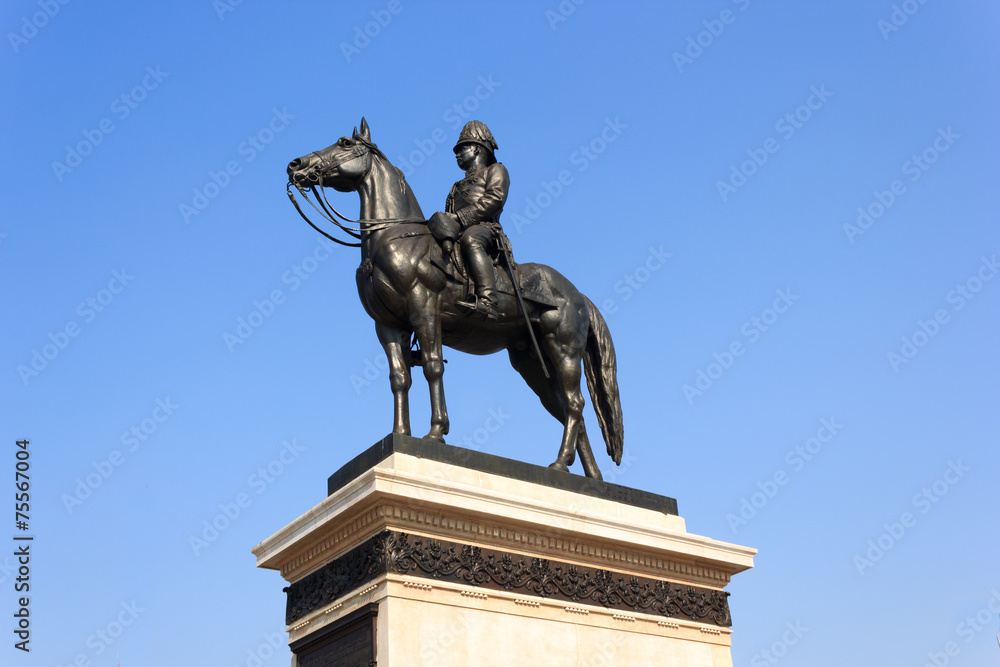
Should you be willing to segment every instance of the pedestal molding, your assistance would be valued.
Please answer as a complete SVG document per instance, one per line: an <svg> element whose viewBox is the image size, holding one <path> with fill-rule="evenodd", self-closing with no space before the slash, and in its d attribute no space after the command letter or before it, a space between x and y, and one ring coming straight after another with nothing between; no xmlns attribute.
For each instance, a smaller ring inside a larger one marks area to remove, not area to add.
<svg viewBox="0 0 1000 667"><path fill-rule="evenodd" d="M632 576L626 573L500 551L470 544L450 542L386 530L284 589L287 594L286 622L290 625L340 599L350 590L369 584L355 595L362 597L377 587L372 581L387 573L405 574L412 577L470 585L480 590L505 591L528 599L537 598L573 604L600 605L619 612L614 618L628 622L635 621L629 612L638 612L688 620L727 628L731 621L726 592L659 579Z"/></svg>
<svg viewBox="0 0 1000 667"><path fill-rule="evenodd" d="M618 518L598 516L592 511L574 511L534 499L514 499L490 490L435 479L405 471L372 469L254 549L261 567L276 567L290 583L346 552L349 547L387 528L465 541L484 541L492 546L531 554L570 560L597 567L609 566L648 576L668 576L723 589L733 573L751 566L754 550L658 527L634 525ZM425 499L431 494L446 494L450 496L494 503L494 512L477 515L472 509L445 502L448 498ZM530 522L505 516L502 509L526 509L542 517ZM389 462L413 464L409 458L396 453ZM600 526L614 526L613 538L600 534ZM733 556L748 564L734 568ZM645 539L638 542L628 539L637 533ZM541 521L564 524L555 528ZM676 516L664 520L681 521Z"/></svg>
<svg viewBox="0 0 1000 667"><path fill-rule="evenodd" d="M525 527L510 527L491 522L478 521L456 514L447 514L439 509L423 509L384 501L335 531L328 537L287 562L280 571L286 581L293 582L343 554L361 539L365 539L387 528L434 537L476 542L529 555L571 560L582 565L617 568L639 575L673 578L721 589L730 582L730 573L701 564L685 561L679 558L666 558L650 551L640 551L582 539L579 535L535 532Z"/></svg>

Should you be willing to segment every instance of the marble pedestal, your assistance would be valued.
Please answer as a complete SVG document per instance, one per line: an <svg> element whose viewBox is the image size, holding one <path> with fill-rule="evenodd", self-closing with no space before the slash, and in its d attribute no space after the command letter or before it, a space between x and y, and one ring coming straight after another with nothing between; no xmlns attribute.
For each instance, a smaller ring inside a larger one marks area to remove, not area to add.
<svg viewBox="0 0 1000 667"><path fill-rule="evenodd" d="M463 449L402 436L389 436L330 477L329 497L254 548L258 567L278 570L289 583L286 616L294 666L401 667L452 665L640 666L655 665L731 667L730 616L725 587L732 575L752 567L756 550L687 533L672 499Z"/></svg>

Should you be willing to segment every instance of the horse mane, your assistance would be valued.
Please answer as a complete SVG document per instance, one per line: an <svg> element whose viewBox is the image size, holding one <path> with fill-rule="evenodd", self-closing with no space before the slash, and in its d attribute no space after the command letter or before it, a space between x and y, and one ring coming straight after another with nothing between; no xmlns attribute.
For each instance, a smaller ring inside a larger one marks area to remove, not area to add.
<svg viewBox="0 0 1000 667"><path fill-rule="evenodd" d="M423 218L423 213L415 194L408 184L404 172L390 161L374 142L368 141L360 137L354 138L367 146L375 160L393 169L398 180L400 195L411 200L408 203L418 211Z"/></svg>

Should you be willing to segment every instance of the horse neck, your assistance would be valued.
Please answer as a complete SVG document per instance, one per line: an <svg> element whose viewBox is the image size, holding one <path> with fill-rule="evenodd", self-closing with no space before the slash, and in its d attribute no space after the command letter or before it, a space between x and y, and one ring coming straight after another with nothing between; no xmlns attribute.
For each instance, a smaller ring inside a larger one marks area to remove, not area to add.
<svg viewBox="0 0 1000 667"><path fill-rule="evenodd" d="M414 195L402 175L395 167L378 159L372 159L372 167L362 181L358 191L360 199L360 220L387 220L410 219L423 220L424 217ZM362 232L362 248L363 256L369 255L371 248L381 234L390 231L392 227L373 232Z"/></svg>
<svg viewBox="0 0 1000 667"><path fill-rule="evenodd" d="M375 158L372 167L362 181L358 190L360 201L360 219L365 220L410 219L423 219L423 214L404 178L394 167Z"/></svg>

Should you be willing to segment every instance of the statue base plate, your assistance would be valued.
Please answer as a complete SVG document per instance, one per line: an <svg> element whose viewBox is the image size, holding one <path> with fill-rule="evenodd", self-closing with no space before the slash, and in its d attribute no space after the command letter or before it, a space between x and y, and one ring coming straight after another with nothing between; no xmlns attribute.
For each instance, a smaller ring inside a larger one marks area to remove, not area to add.
<svg viewBox="0 0 1000 667"><path fill-rule="evenodd" d="M732 575L752 567L755 550L686 533L684 519L669 512L673 500L616 486L610 490L585 478L514 461L524 474L511 474L507 459L401 436L389 436L330 477L330 496L253 549L259 567L278 570L289 583L286 613L293 666L402 667L460 664L506 667L519 664L570 665L662 665L731 667L729 609L725 587ZM643 499L636 504L613 499L624 495Z"/></svg>

